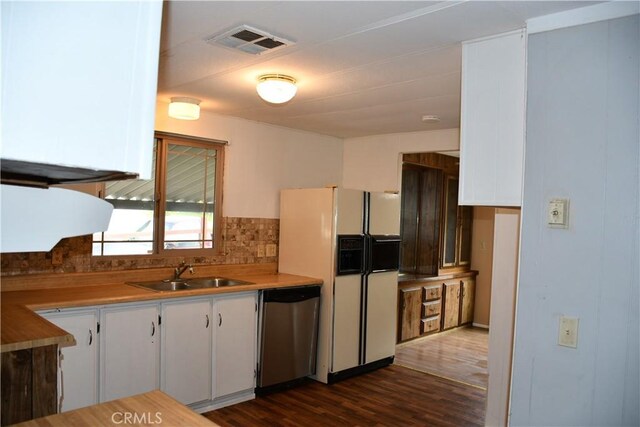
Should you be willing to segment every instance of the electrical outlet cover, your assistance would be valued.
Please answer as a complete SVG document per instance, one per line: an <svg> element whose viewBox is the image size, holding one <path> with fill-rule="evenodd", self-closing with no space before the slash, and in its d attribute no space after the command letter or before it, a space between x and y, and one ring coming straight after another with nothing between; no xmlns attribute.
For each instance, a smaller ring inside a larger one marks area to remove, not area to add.
<svg viewBox="0 0 640 427"><path fill-rule="evenodd" d="M560 319L559 326L558 345L573 348L577 348L577 343L578 327L579 319L572 317L561 316Z"/></svg>
<svg viewBox="0 0 640 427"><path fill-rule="evenodd" d="M558 228L568 228L569 199L553 199L549 201L547 212L547 222L549 227Z"/></svg>

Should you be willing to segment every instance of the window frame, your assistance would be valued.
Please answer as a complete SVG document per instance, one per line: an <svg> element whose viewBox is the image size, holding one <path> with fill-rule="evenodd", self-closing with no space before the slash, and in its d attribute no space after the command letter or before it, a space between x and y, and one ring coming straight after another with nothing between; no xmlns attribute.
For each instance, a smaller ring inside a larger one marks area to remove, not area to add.
<svg viewBox="0 0 640 427"><path fill-rule="evenodd" d="M173 133L156 131L154 135L154 143L158 148L154 150L156 157L156 167L153 172L155 181L154 194L154 228L152 234L153 241L152 248L153 253L147 254L91 255L97 258L139 259L148 258L180 258L198 256L217 256L223 254L222 229L222 217L223 185L226 141L216 140L177 134ZM176 249L165 249L165 243L166 195L168 147L171 143L212 150L216 150L216 162L213 218L214 224L213 231L212 248ZM103 186L102 199L106 196Z"/></svg>

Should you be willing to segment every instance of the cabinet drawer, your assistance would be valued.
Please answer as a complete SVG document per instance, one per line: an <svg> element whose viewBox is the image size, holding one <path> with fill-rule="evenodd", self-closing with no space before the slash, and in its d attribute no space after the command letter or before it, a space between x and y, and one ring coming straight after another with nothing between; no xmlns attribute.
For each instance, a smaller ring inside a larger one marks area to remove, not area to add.
<svg viewBox="0 0 640 427"><path fill-rule="evenodd" d="M432 301L423 303L422 306L422 318L433 317L431 316L439 315L441 312L441 300L435 300L437 301Z"/></svg>
<svg viewBox="0 0 640 427"><path fill-rule="evenodd" d="M440 316L438 315L439 316L435 316L424 319L421 320L421 332L422 334L430 332L439 331L440 329Z"/></svg>
<svg viewBox="0 0 640 427"><path fill-rule="evenodd" d="M423 300L425 301L429 301L433 300L440 299L442 294L442 286L440 285L435 285L433 286L423 287Z"/></svg>

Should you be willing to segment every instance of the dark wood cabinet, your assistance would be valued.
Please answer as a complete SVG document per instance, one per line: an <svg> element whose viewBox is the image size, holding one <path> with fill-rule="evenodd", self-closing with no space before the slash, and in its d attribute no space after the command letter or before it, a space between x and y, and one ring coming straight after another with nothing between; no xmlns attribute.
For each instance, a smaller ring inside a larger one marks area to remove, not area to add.
<svg viewBox="0 0 640 427"><path fill-rule="evenodd" d="M460 322L460 308L461 282L458 280L453 280L447 281L443 284L444 289L442 323L442 329L444 330L459 326Z"/></svg>
<svg viewBox="0 0 640 427"><path fill-rule="evenodd" d="M471 239L473 216L473 208L470 206L458 206L458 191L459 181L457 175L446 175L444 179L444 195L442 246L442 261L441 265L442 269L466 266L470 265L471 251Z"/></svg>
<svg viewBox="0 0 640 427"><path fill-rule="evenodd" d="M403 167L402 179L401 250L401 271L416 274L436 275L438 270L441 209L442 170L406 164Z"/></svg>
<svg viewBox="0 0 640 427"><path fill-rule="evenodd" d="M465 278L461 280L461 289L460 318L460 324L468 324L473 322L474 309L475 299L475 279L471 277L469 278Z"/></svg>
<svg viewBox="0 0 640 427"><path fill-rule="evenodd" d="M1 370L2 374L1 385L1 425L8 425L57 413L57 355L58 349L57 344L43 347L5 352L1 354Z"/></svg>
<svg viewBox="0 0 640 427"><path fill-rule="evenodd" d="M418 287L419 288L401 289L399 299L400 305L399 336L399 340L403 341L414 338L420 335L422 300L422 288Z"/></svg>
<svg viewBox="0 0 640 427"><path fill-rule="evenodd" d="M472 206L458 206L458 158L434 153L403 155L402 183L401 238L401 253L400 272L410 274L432 276L448 274L453 271L464 271L470 265L473 210Z"/></svg>
<svg viewBox="0 0 640 427"><path fill-rule="evenodd" d="M475 279L477 272L472 271L454 273L447 276L423 278L408 276L401 277L399 284L398 311L399 313L397 342L403 342L421 336L464 325L473 322L475 295Z"/></svg>

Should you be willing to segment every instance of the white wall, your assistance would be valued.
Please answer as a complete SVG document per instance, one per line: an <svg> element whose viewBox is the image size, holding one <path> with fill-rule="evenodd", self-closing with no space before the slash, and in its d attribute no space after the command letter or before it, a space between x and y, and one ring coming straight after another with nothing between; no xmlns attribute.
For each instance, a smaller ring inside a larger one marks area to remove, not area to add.
<svg viewBox="0 0 640 427"><path fill-rule="evenodd" d="M401 183L401 153L410 153L459 150L459 129L447 129L443 130L390 134L344 139L343 176L343 187L348 188L360 189L368 191L399 191Z"/></svg>
<svg viewBox="0 0 640 427"><path fill-rule="evenodd" d="M203 110L198 121L186 121L169 118L167 114L168 103L158 102L156 114L156 130L220 140L229 141L229 145L225 152L225 165L223 197L223 216L240 217L279 218L279 191L284 188L322 187L332 184L340 184L342 177L342 139L226 116L217 115Z"/></svg>
<svg viewBox="0 0 640 427"><path fill-rule="evenodd" d="M536 34L528 38L528 104L521 251L511 403L511 421L513 425L578 425L583 426L640 425L640 375L639 210L640 30L639 15ZM554 197L570 198L569 229L555 229L546 227L546 204ZM578 345L576 349L557 346L560 315L579 317Z"/></svg>

